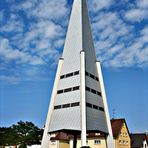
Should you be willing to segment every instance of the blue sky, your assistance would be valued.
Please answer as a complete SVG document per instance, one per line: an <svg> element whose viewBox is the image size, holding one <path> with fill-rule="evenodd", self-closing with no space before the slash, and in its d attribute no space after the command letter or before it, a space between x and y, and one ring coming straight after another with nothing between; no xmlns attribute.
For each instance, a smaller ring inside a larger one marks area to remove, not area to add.
<svg viewBox="0 0 148 148"><path fill-rule="evenodd" d="M28 121L32 121L40 127L44 125L46 118L49 103L56 70L59 56L61 56L72 5L73 0L41 0L1 0L0 3L0 126L9 126L20 120ZM126 118L129 129L132 132L143 132L148 131L148 55L148 21L147 17L148 11L148 0L102 0L88 0L89 11L91 18L91 26L98 60L102 61L103 74L111 118L112 116L112 110L115 109L115 117L120 118Z"/></svg>

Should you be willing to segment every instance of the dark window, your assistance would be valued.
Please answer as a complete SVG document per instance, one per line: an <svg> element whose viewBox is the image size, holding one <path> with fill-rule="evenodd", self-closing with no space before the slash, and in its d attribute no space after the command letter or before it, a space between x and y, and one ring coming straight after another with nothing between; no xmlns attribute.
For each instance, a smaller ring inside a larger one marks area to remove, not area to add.
<svg viewBox="0 0 148 148"><path fill-rule="evenodd" d="M73 73L68 73L70 74L66 74L66 78L69 77L73 76Z"/></svg>
<svg viewBox="0 0 148 148"><path fill-rule="evenodd" d="M67 92L69 92L73 89L72 88L68 88L64 90L65 94Z"/></svg>
<svg viewBox="0 0 148 148"><path fill-rule="evenodd" d="M92 108L92 104L88 103L86 103L86 106Z"/></svg>
<svg viewBox="0 0 148 148"><path fill-rule="evenodd" d="M92 89L91 88L91 92L95 94L97 93L96 90Z"/></svg>
<svg viewBox="0 0 148 148"><path fill-rule="evenodd" d="M87 89L85 90L90 91L90 88L88 87L85 88Z"/></svg>
<svg viewBox="0 0 148 148"><path fill-rule="evenodd" d="M98 77L95 77L95 80L99 81Z"/></svg>
<svg viewBox="0 0 148 148"><path fill-rule="evenodd" d="M61 105L57 105L59 106L54 106L55 111L57 109L61 109Z"/></svg>
<svg viewBox="0 0 148 148"><path fill-rule="evenodd" d="M73 87L73 91L78 90L79 90L79 86L75 86L77 87Z"/></svg>
<svg viewBox="0 0 148 148"><path fill-rule="evenodd" d="M104 112L104 108L103 107L99 107L99 110Z"/></svg>
<svg viewBox="0 0 148 148"><path fill-rule="evenodd" d="M87 72L84 73L88 76L89 76L89 73Z"/></svg>
<svg viewBox="0 0 148 148"><path fill-rule="evenodd" d="M99 109L99 107L95 105L93 105L93 108L97 110Z"/></svg>
<svg viewBox="0 0 148 148"><path fill-rule="evenodd" d="M101 96L101 92L97 92L97 95Z"/></svg>
<svg viewBox="0 0 148 148"><path fill-rule="evenodd" d="M60 79L64 79L65 77L65 75L62 75L61 77L60 75Z"/></svg>
<svg viewBox="0 0 148 148"><path fill-rule="evenodd" d="M63 93L63 90L59 90L58 89L57 94L59 94Z"/></svg>
<svg viewBox="0 0 148 148"><path fill-rule="evenodd" d="M70 106L70 104L66 104L62 105L62 108L69 108Z"/></svg>
<svg viewBox="0 0 148 148"><path fill-rule="evenodd" d="M91 74L90 73L90 77L93 79L95 79L95 76Z"/></svg>
<svg viewBox="0 0 148 148"><path fill-rule="evenodd" d="M75 73L74 71L74 75L78 75L79 73L79 71L76 71Z"/></svg>
<svg viewBox="0 0 148 148"><path fill-rule="evenodd" d="M71 107L79 106L81 104L78 102L74 103L71 103Z"/></svg>

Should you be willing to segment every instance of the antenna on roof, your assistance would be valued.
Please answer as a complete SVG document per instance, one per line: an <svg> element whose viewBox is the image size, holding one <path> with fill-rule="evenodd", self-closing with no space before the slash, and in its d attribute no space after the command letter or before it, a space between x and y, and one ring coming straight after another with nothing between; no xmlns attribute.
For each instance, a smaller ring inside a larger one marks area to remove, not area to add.
<svg viewBox="0 0 148 148"><path fill-rule="evenodd" d="M112 118L115 119L116 111L116 109L112 109Z"/></svg>

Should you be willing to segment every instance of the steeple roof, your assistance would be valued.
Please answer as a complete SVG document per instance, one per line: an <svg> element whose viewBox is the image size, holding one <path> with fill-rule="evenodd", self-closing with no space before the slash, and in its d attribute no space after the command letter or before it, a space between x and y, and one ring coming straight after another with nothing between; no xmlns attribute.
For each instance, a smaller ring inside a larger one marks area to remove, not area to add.
<svg viewBox="0 0 148 148"><path fill-rule="evenodd" d="M79 59L78 55L80 54L80 51L84 50L85 52L86 60L87 61L86 66L88 62L89 63L91 63L96 61L96 58L94 46L91 31L90 22L88 13L87 2L86 0L74 0L74 2L72 10L68 28L67 34L64 47L63 54L62 56L66 62L67 61L70 64L72 64L79 60L78 57ZM93 72L93 69L92 70Z"/></svg>

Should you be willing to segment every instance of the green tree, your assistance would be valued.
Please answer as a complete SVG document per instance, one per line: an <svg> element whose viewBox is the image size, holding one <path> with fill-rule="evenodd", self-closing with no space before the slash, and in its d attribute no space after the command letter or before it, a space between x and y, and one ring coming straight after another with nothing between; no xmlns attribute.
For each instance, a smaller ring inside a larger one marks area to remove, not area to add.
<svg viewBox="0 0 148 148"><path fill-rule="evenodd" d="M42 138L43 130L41 130L31 122L25 122L21 121L19 122L15 125L12 126L8 128L0 128L0 145L20 145L20 148L26 148L27 145L38 144L40 144L40 142Z"/></svg>

